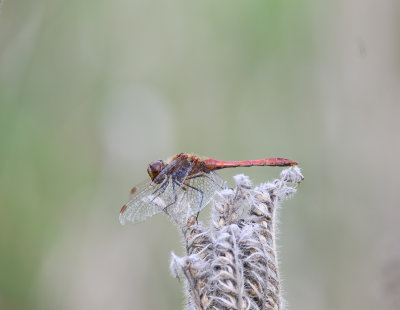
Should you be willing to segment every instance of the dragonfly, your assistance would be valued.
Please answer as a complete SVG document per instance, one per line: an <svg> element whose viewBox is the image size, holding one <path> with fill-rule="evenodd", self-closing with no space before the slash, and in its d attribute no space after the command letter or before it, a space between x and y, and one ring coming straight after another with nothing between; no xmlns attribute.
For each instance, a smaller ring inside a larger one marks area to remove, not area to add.
<svg viewBox="0 0 400 310"><path fill-rule="evenodd" d="M285 158L271 158L255 160L237 161L222 161L209 158L201 158L193 154L179 153L167 161L159 160L150 163L147 169L149 179L132 188L131 193L131 199L121 208L119 218L121 224L123 225L128 221L135 223L141 222L152 216L162 212L169 214L171 212L178 217L184 217L190 215L198 214L213 198L217 191L224 188L224 180L214 171L226 168L260 166L291 166L298 165L298 162Z"/></svg>

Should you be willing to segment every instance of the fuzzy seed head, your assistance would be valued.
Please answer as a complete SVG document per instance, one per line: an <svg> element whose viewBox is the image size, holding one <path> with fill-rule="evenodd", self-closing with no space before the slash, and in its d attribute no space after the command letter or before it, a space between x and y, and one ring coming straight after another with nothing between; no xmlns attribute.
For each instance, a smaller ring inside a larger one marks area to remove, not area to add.
<svg viewBox="0 0 400 310"><path fill-rule="evenodd" d="M264 183L253 189L249 178L241 174L234 177L237 185L235 189L223 189L217 195L212 207L210 226L207 227L193 217L188 216L180 229L185 240L186 256L181 258L172 253L170 267L171 272L174 277L182 277L186 279L185 291L187 299L187 310L244 309L255 310L268 309L281 310L284 304L281 292L276 243L277 211L280 203L294 194L298 185L304 178L299 168L295 166L282 171L281 178L268 183Z"/></svg>

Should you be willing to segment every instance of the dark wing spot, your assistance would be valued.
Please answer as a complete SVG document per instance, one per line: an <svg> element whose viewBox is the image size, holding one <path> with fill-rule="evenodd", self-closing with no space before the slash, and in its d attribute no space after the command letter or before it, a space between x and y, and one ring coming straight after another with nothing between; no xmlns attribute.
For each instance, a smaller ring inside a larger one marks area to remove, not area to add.
<svg viewBox="0 0 400 310"><path fill-rule="evenodd" d="M127 205L126 204L121 208L120 213L121 214L127 209Z"/></svg>

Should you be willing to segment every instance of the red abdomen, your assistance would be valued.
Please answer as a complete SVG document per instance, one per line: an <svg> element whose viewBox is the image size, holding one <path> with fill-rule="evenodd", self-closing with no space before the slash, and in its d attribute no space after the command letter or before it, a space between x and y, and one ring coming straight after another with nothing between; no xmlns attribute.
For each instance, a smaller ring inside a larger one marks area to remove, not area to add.
<svg viewBox="0 0 400 310"><path fill-rule="evenodd" d="M211 170L215 170L219 169L235 167L240 167L263 166L289 166L298 165L298 163L289 159L283 158L269 158L267 159L252 160L242 161L220 161L212 159L207 159L203 160L206 167Z"/></svg>

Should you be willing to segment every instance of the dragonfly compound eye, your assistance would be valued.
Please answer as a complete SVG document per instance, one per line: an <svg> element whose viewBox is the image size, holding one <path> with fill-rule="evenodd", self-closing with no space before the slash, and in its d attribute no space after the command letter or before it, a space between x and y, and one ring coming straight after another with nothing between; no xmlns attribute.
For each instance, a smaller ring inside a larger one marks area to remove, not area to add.
<svg viewBox="0 0 400 310"><path fill-rule="evenodd" d="M149 164L147 171L152 181L153 180L154 180L164 168L165 166L163 161L159 160Z"/></svg>

